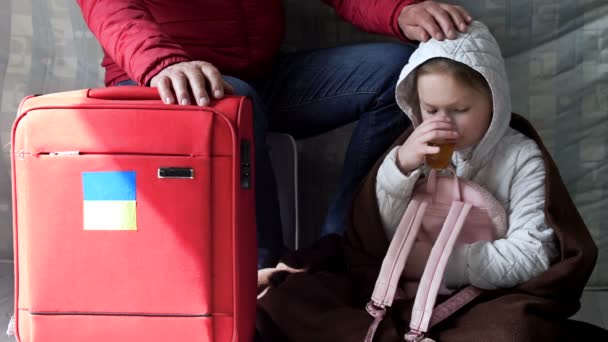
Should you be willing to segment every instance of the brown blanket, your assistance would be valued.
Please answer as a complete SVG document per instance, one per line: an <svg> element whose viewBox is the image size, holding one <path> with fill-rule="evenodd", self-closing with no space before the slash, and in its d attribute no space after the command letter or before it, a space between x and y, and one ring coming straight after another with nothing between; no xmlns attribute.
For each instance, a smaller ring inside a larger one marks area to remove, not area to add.
<svg viewBox="0 0 608 342"><path fill-rule="evenodd" d="M354 200L351 220L344 237L328 236L309 249L288 255L282 260L293 268L307 268L306 272L297 273L279 272L271 276L270 287L258 301L258 332L264 341L363 341L372 319L365 310L365 305L369 299L382 261L389 244L382 227L375 195L375 179L382 158L368 176ZM570 197L554 163L533 127L522 117L514 114L510 125L535 140L543 152L546 169L546 217L560 240L561 260L541 275L515 288L504 290L488 291L443 322L432 328L429 336L439 341L542 341L581 340L586 337L608 341L608 331L589 325L567 319L579 309L579 298L595 264L597 251L585 225ZM412 303L397 300L379 327L374 341L399 341L407 330ZM401 144L411 134L411 128L394 143Z"/></svg>

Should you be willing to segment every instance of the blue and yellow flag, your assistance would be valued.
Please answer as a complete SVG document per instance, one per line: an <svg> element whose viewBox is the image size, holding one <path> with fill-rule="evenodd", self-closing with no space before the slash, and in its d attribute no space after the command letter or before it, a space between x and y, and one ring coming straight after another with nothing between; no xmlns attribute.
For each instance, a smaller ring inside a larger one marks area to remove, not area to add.
<svg viewBox="0 0 608 342"><path fill-rule="evenodd" d="M114 171L110 172L86 172L82 173L82 177L84 197L83 211L84 225L84 230L137 230L136 219L136 173L133 171Z"/></svg>

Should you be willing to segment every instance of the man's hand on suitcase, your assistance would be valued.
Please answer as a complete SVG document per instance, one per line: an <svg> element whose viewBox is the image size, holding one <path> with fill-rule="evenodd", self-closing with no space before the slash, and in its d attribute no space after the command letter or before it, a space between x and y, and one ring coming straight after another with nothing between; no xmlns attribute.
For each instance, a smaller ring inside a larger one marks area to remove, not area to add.
<svg viewBox="0 0 608 342"><path fill-rule="evenodd" d="M175 104L190 105L193 101L200 106L206 106L210 104L212 98L217 99L221 99L225 93L230 93L234 91L231 85L224 81L221 74L216 67L209 63L202 61L192 61L174 64L167 67L152 78L150 82L150 87L156 87L163 102L167 104Z"/></svg>

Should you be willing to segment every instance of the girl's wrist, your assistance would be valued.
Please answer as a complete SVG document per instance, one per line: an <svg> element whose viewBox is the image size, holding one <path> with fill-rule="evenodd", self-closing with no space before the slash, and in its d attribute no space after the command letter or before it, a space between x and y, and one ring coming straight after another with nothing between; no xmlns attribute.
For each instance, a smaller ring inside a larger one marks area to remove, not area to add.
<svg viewBox="0 0 608 342"><path fill-rule="evenodd" d="M407 176L412 172L419 168L420 164L416 166L401 160L399 153L397 153L396 160L396 164L399 169L403 174Z"/></svg>

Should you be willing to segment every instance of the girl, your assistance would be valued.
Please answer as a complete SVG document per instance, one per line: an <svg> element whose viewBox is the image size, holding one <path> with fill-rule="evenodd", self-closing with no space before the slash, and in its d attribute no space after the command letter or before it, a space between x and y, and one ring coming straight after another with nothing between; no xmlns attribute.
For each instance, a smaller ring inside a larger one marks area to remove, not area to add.
<svg viewBox="0 0 608 342"><path fill-rule="evenodd" d="M458 246L450 257L443 283L450 289L470 284L485 289L513 287L538 275L549 268L559 255L554 232L545 219L545 171L541 152L535 142L510 127L511 113L508 82L498 44L483 24L474 22L469 33L454 41L430 41L416 51L401 73L396 92L398 104L409 117L415 129L403 144L394 148L384 160L377 175L376 191L380 214L386 235L391 239L409 201L415 183L425 171L423 164L426 156L438 153L439 147L430 145L434 140L455 143L455 151L451 160L458 176L475 182L490 191L508 211L508 232L506 238L493 241L483 241ZM406 278L420 278L423 270L412 263L404 268ZM432 246L417 245L411 258L427 257Z"/></svg>
<svg viewBox="0 0 608 342"><path fill-rule="evenodd" d="M443 284L452 290L470 284L486 289L501 289L485 292L442 322L432 327L428 336L442 342L471 341L482 342L585 340L584 336L599 336L595 340L608 340L606 331L569 320L579 307L579 298L595 263L597 250L560 177L555 165L532 126L524 119L511 113L508 83L499 47L487 28L475 21L466 33L451 41L432 40L420 44L403 70L396 89L397 101L403 111L410 117L415 129L406 131L373 169L362 184L354 199L350 218L344 236L328 235L309 248L282 257L283 265L266 273L270 281L262 282L264 293L258 297L257 325L261 336L267 341L364 341L375 318L365 310L391 239L408 203L414 184L425 173L424 158L439 151L431 142L447 141L455 144L456 151L451 160L458 176L483 186L505 207L508 217L508 232L505 238L489 242L477 242L455 248L448 262ZM403 341L411 316L413 303L407 297L395 300L378 326L373 342ZM419 243L407 259L426 258L431 247ZM407 263L404 270L405 278L419 279L422 270Z"/></svg>

